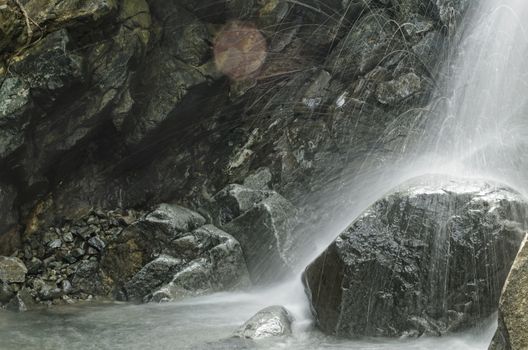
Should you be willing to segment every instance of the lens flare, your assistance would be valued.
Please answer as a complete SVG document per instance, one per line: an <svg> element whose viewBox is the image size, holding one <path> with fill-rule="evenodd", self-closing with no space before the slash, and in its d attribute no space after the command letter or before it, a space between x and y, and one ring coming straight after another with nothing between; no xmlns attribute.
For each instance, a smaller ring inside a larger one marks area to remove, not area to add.
<svg viewBox="0 0 528 350"><path fill-rule="evenodd" d="M266 40L259 30L253 24L234 21L225 25L216 36L214 43L214 58L217 69L224 74L233 80L243 80L255 76L265 61L267 54L267 44Z"/></svg>

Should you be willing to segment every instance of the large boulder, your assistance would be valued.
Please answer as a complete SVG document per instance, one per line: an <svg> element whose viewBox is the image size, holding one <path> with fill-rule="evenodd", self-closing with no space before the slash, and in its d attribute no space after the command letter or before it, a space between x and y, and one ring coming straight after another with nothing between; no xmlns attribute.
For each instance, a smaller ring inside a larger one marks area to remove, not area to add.
<svg viewBox="0 0 528 350"><path fill-rule="evenodd" d="M103 258L103 271L110 277L123 299L137 301L166 301L184 297L240 288L247 286L249 282L246 266L240 245L233 237L212 225L205 225L205 219L197 213L177 205L161 204L152 212L127 228L115 241L110 243Z"/></svg>
<svg viewBox="0 0 528 350"><path fill-rule="evenodd" d="M5 257L1 256L0 259L0 281L7 283L22 283L25 281L26 275L28 271L26 267L23 262L19 259L15 257Z"/></svg>
<svg viewBox="0 0 528 350"><path fill-rule="evenodd" d="M280 306L271 306L257 312L254 316L243 324L240 328L235 331L234 336L236 337L255 340L272 337L277 337L291 335L292 331L291 326L293 318L286 308Z"/></svg>
<svg viewBox="0 0 528 350"><path fill-rule="evenodd" d="M508 187L478 180L449 179L438 177L423 177L405 184L372 205L345 230L306 270L303 278L318 325L326 333L347 337L440 334L470 326L494 313L497 308L501 289L523 238L528 216L528 203L516 192Z"/></svg>
<svg viewBox="0 0 528 350"><path fill-rule="evenodd" d="M224 230L234 236L241 244L252 282L257 284L273 282L292 270L293 260L292 250L295 245L294 232L297 222L297 210L290 202L276 192L267 190L256 190L238 185L231 185L214 196L216 207L220 208L216 213L216 219Z"/></svg>
<svg viewBox="0 0 528 350"><path fill-rule="evenodd" d="M523 243L522 247L513 265L507 280L501 297L499 311L499 326L489 350L520 350L528 348L528 301L526 297L528 288L528 249L527 238Z"/></svg>

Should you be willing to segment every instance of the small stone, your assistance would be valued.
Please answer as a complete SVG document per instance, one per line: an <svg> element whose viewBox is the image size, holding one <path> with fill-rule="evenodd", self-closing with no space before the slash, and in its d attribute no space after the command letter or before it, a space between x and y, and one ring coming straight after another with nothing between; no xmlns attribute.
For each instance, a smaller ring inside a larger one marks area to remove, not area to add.
<svg viewBox="0 0 528 350"><path fill-rule="evenodd" d="M100 252L101 251L106 247L106 244L97 236L93 236L95 237L91 237L88 241L88 244L95 249Z"/></svg>
<svg viewBox="0 0 528 350"><path fill-rule="evenodd" d="M43 264L43 263L40 259L33 257L27 264L28 274L33 275L35 275L41 272L42 272Z"/></svg>
<svg viewBox="0 0 528 350"><path fill-rule="evenodd" d="M71 293L73 289L70 281L68 280L63 280L61 284L62 289L65 295Z"/></svg>
<svg viewBox="0 0 528 350"><path fill-rule="evenodd" d="M68 243L72 243L74 241L73 234L70 232L66 232L63 234L63 238L62 238L64 242Z"/></svg>
<svg viewBox="0 0 528 350"><path fill-rule="evenodd" d="M291 326L293 319L288 310L281 306L270 306L260 311L256 314L236 331L233 336L241 338L258 339L291 335Z"/></svg>
<svg viewBox="0 0 528 350"><path fill-rule="evenodd" d="M50 285L46 284L38 293L39 298L44 301L48 300L52 300L61 297L63 292L59 287L58 289L56 285Z"/></svg>
<svg viewBox="0 0 528 350"><path fill-rule="evenodd" d="M71 251L71 256L77 259L81 258L85 253L84 249L80 248L76 248Z"/></svg>
<svg viewBox="0 0 528 350"><path fill-rule="evenodd" d="M62 245L62 241L60 239L56 239L48 243L48 247L51 249L57 249L61 247Z"/></svg>

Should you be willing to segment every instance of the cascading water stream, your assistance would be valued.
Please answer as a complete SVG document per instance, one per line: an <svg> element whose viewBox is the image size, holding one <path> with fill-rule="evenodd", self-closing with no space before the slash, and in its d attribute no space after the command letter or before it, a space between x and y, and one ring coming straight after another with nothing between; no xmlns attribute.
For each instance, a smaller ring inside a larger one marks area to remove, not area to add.
<svg viewBox="0 0 528 350"><path fill-rule="evenodd" d="M452 46L450 55L441 72L438 87L431 99L428 109L420 115L415 127L395 150L396 156L387 162L381 161L374 155L365 157L361 169L351 169L342 174L338 184L332 183L336 190L329 188L326 195L306 198L306 201L326 203L320 207L340 208L335 212L326 214L325 219L320 226L315 222L313 234L318 250L305 251L300 268L311 261L368 206L399 184L414 177L433 173L451 176L484 178L506 184L525 195L528 194L528 120L528 70L524 69L526 55L528 51L528 32L521 19L528 17L528 2L521 0L485 0L471 5ZM384 131L387 139L393 132L397 121Z"/></svg>

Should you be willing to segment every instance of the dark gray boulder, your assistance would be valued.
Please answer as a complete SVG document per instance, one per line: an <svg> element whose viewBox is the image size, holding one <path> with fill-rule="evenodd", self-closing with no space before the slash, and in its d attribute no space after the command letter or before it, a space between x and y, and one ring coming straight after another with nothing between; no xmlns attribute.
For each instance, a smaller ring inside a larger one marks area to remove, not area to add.
<svg viewBox="0 0 528 350"><path fill-rule="evenodd" d="M281 306L270 306L258 312L241 326L240 328L235 331L234 336L240 338L244 338L256 340L272 337L278 337L291 335L292 332L291 325L294 319L287 309Z"/></svg>
<svg viewBox="0 0 528 350"><path fill-rule="evenodd" d="M26 275L28 271L26 267L22 261L18 258L14 257L6 257L0 256L0 281L8 283L22 283L25 281Z"/></svg>
<svg viewBox="0 0 528 350"><path fill-rule="evenodd" d="M424 177L405 184L372 205L359 217L306 269L303 278L318 325L326 333L347 337L440 334L471 326L496 312L501 289L524 236L528 215L528 205L518 193L507 187L483 181Z"/></svg>
<svg viewBox="0 0 528 350"><path fill-rule="evenodd" d="M175 256L184 257L184 263L180 265L177 272L168 276L170 282L156 290L152 294L145 297L145 301L169 301L191 296L203 295L221 291L243 289L250 285L247 268L240 245L232 236L211 225L205 225L183 236L175 241Z"/></svg>
<svg viewBox="0 0 528 350"><path fill-rule="evenodd" d="M247 270L240 244L230 235L212 225L205 225L205 219L197 213L177 205L161 204L152 212L125 229L119 237L106 248L102 262L103 272L110 277L123 299L138 301L166 301L191 296L247 287L249 283Z"/></svg>
<svg viewBox="0 0 528 350"><path fill-rule="evenodd" d="M520 350L528 348L528 303L526 296L528 285L528 248L527 239L525 239L513 265L507 280L500 300L498 328L490 346L488 350Z"/></svg>
<svg viewBox="0 0 528 350"><path fill-rule="evenodd" d="M252 206L239 216L222 226L224 230L232 235L240 242L252 281L257 284L272 282L291 271L293 259L291 251L295 245L294 234L297 221L297 210L290 202L276 192L271 192L262 200Z"/></svg>
<svg viewBox="0 0 528 350"><path fill-rule="evenodd" d="M231 184L224 188L213 197L213 202L211 210L214 222L221 227L249 210L269 196L274 192L267 190L261 190L235 184Z"/></svg>
<svg viewBox="0 0 528 350"><path fill-rule="evenodd" d="M147 264L125 284L124 288L128 299L131 300L137 300L141 301L143 297L151 293L154 289L167 282L175 272L181 269L181 265L183 265L183 261L166 255L162 255Z"/></svg>
<svg viewBox="0 0 528 350"><path fill-rule="evenodd" d="M29 311L35 308L35 304L32 296L27 288L23 288L17 292L13 298L5 306L7 310L18 312L22 312Z"/></svg>

